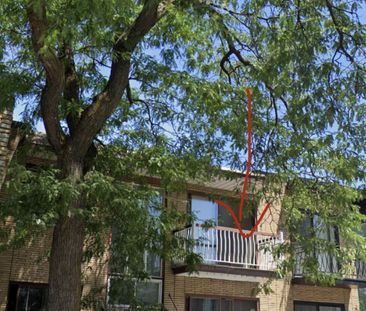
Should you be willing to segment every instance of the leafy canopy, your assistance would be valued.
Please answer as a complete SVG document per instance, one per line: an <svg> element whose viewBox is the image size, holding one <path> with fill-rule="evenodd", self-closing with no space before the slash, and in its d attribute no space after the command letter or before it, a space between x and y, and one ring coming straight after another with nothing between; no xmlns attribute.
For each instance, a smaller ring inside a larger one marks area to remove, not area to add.
<svg viewBox="0 0 366 311"><path fill-rule="evenodd" d="M170 191L177 190L188 180L201 180L217 174L220 166L243 170L246 166L246 102L244 87L248 86L252 89L253 107L253 170L267 172L265 193L273 193L286 184L287 190L284 205L284 226L289 236L306 250L321 248L333 254L347 267L359 256L365 259L364 240L353 229L359 229L364 218L353 203L362 197L360 191L365 185L365 150L366 124L365 52L366 32L362 1L327 0L323 1L251 1L161 1L158 8L164 15L125 57L129 58L128 83L116 108L95 138L99 140L98 155L81 185L92 201L83 214L90 236L96 237L101 227L108 228L114 224L124 224L127 218L133 228L143 228L147 223L133 211L141 194L139 189L115 181L141 173L160 177L162 187ZM66 119L71 116L80 116L90 107L98 94L107 87L112 62L119 57L112 49L116 41L131 28L141 12L154 7L160 1L139 1L123 0L103 1L47 0L47 25L42 50L37 54L32 46L27 8L30 4L21 0L3 0L0 6L1 55L0 80L4 105L14 104L24 110L24 120L35 125L37 118L45 118L39 107L46 74L37 57L52 52L70 70L77 87L77 96L69 96L66 88L56 109L65 135L72 135L72 128ZM13 182L12 209L1 209L1 213L12 213L27 226L50 226L62 215L70 212L64 203L77 192L51 171L34 174L23 171ZM307 214L319 215L327 226L337 225L344 242L341 249L314 236L309 240L301 233L301 226ZM305 270L310 280L325 281L308 251ZM158 234L170 231L170 222L166 216L160 224ZM280 250L293 255L295 251L293 243L283 245ZM23 183L24 178L37 187L37 194ZM139 244L129 243L126 252L134 253ZM37 211L26 207L37 196ZM134 241L142 241L142 235L130 233ZM34 7L42 11L41 2L32 1ZM293 268L292 256L283 268ZM47 187L52 179L52 188Z"/></svg>

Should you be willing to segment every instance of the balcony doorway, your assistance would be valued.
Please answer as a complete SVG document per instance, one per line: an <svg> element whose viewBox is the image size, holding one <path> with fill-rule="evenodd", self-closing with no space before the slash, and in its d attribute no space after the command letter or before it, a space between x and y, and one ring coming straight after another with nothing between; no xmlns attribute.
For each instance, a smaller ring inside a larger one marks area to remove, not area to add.
<svg viewBox="0 0 366 311"><path fill-rule="evenodd" d="M195 222L193 230L194 238L198 240L196 251L207 261L215 264L232 266L245 265L246 268L254 268L257 263L257 238L254 236L249 239L245 239L240 235L230 214L226 209L218 206L218 204L205 197L197 196L191 196L191 208L192 212L195 217ZM254 209L247 207L243 215L242 228L245 230L250 230L254 224L255 218L253 213L247 212ZM238 215L240 201L236 199L225 198L224 200L232 207L235 214ZM216 228L207 229L202 228L207 223Z"/></svg>

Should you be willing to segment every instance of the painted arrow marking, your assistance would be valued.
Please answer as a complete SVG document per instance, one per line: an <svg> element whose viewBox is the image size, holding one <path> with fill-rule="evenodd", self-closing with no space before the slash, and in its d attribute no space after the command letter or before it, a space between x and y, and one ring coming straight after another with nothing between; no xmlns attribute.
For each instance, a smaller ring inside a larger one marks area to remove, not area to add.
<svg viewBox="0 0 366 311"><path fill-rule="evenodd" d="M214 200L218 205L224 207L230 214L238 230L242 237L247 238L253 235L259 225L263 219L266 213L270 206L270 203L266 203L266 205L260 216L252 228L248 233L243 232L241 227L241 223L243 216L243 210L246 194L249 177L251 162L251 96L249 88L246 88L246 92L248 99L248 119L247 117L248 125L248 139L247 168L244 181L241 198L239 209L239 214L237 219L237 217L230 206L226 203L219 200Z"/></svg>

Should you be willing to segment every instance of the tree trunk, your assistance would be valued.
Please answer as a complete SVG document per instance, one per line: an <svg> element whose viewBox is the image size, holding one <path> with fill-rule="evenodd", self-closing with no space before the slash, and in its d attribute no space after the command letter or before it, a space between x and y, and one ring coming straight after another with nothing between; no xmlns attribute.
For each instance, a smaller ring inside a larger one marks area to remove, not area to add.
<svg viewBox="0 0 366 311"><path fill-rule="evenodd" d="M72 204L69 209L71 216L62 216L58 221L54 229L52 247L50 257L49 284L48 305L48 311L80 311L81 286L81 269L84 239L85 235L83 222L79 215L73 215L72 211L76 209L81 209L85 206L82 198L80 198ZM71 178L71 182L76 183L82 179L83 173L82 174L83 167L82 162L77 162L63 159L63 176Z"/></svg>

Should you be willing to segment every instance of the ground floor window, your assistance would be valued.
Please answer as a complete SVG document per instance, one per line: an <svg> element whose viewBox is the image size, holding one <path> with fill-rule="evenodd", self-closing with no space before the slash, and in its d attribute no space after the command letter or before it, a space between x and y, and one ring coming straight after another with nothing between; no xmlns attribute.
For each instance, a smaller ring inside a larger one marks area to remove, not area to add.
<svg viewBox="0 0 366 311"><path fill-rule="evenodd" d="M112 310L133 310L135 306L150 306L154 309L161 309L162 299L163 276L162 273L162 263L161 258L157 255L145 251L143 260L144 264L144 271L151 277L145 281L138 281L135 279L126 279L123 272L127 269L115 267L114 266L109 277L108 286L108 305L114 309Z"/></svg>
<svg viewBox="0 0 366 311"><path fill-rule="evenodd" d="M359 288L358 290L360 306L360 311L366 311L366 288Z"/></svg>
<svg viewBox="0 0 366 311"><path fill-rule="evenodd" d="M188 302L187 310L192 311L257 311L258 300L248 300L228 298L216 297L212 298L204 297L189 297L187 302Z"/></svg>
<svg viewBox="0 0 366 311"><path fill-rule="evenodd" d="M295 302L294 305L294 311L345 311L345 309L344 305L339 304L325 303L305 302Z"/></svg>
<svg viewBox="0 0 366 311"><path fill-rule="evenodd" d="M7 311L42 311L46 310L46 300L47 286L46 284L28 283L20 283L10 282L9 287L8 294Z"/></svg>
<svg viewBox="0 0 366 311"><path fill-rule="evenodd" d="M159 309L162 302L162 279L151 279L146 281L140 282L132 280L125 280L116 276L109 277L108 300L108 305L116 307L123 309L127 309L131 308L135 305L146 306L156 306L156 309Z"/></svg>

